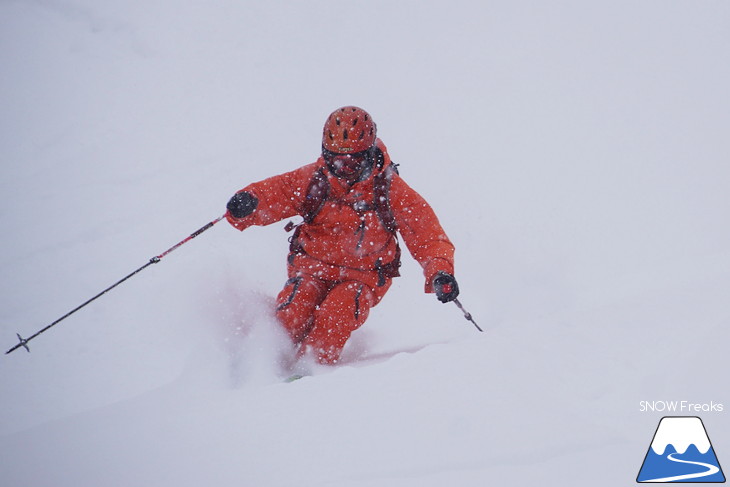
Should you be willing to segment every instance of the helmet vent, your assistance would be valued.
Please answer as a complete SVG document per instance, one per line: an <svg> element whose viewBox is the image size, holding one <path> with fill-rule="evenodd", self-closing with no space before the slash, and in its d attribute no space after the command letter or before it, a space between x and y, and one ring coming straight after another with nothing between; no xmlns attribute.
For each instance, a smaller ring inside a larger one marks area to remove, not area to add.
<svg viewBox="0 0 730 487"><path fill-rule="evenodd" d="M358 118L355 118L352 123L352 125L353 127L357 125L358 121Z"/></svg>
<svg viewBox="0 0 730 487"><path fill-rule="evenodd" d="M348 138L348 130L346 129L344 129L343 134L343 139L347 140Z"/></svg>
<svg viewBox="0 0 730 487"><path fill-rule="evenodd" d="M361 130L359 138L359 140L362 140L363 139L365 135L365 131L363 130Z"/></svg>
<svg viewBox="0 0 730 487"><path fill-rule="evenodd" d="M335 121L337 126L340 126L341 122L340 118L336 118L336 120Z"/></svg>

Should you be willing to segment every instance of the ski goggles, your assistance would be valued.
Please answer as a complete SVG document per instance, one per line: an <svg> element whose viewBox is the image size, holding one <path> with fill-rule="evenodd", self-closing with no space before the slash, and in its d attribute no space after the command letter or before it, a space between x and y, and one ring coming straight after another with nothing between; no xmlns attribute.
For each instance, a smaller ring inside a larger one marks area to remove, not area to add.
<svg viewBox="0 0 730 487"><path fill-rule="evenodd" d="M335 176L345 178L352 178L362 175L368 168L372 166L372 149L369 149L355 153L336 153L323 148L322 155L325 162Z"/></svg>

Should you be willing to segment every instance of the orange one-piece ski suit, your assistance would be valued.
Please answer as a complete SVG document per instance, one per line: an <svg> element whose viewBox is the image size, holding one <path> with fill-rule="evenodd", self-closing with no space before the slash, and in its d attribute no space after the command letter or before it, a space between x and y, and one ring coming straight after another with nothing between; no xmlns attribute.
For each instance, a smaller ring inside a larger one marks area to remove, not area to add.
<svg viewBox="0 0 730 487"><path fill-rule="evenodd" d="M381 300L390 286L392 278L399 275L400 255L397 233L401 236L411 254L423 266L426 292L433 292L433 279L439 272L454 273L454 246L448 238L429 204L398 175L383 143L378 139L375 144L380 152L380 162L366 179L350 184L333 175L322 158L298 169L251 184L238 192L248 192L258 200L257 208L248 216L236 218L228 212L226 217L233 226L242 231L252 225L268 225L296 215L304 216L304 221L295 230L288 259L288 280L277 298L276 315L294 343L300 345L301 353L313 353L321 363L336 363L350 334L364 323L371 308Z"/></svg>

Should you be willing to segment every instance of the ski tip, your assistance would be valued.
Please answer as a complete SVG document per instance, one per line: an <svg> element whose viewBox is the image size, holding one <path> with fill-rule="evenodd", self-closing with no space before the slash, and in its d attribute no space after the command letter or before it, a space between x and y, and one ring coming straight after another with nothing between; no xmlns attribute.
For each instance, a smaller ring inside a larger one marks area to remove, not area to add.
<svg viewBox="0 0 730 487"><path fill-rule="evenodd" d="M305 377L304 375L299 374L295 374L286 378L283 382L288 383L290 383L296 381Z"/></svg>

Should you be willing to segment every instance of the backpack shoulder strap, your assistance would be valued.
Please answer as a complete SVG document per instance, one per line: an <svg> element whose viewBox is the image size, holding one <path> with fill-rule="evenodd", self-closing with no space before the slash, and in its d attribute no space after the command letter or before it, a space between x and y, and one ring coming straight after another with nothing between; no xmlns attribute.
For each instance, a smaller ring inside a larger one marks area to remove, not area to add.
<svg viewBox="0 0 730 487"><path fill-rule="evenodd" d="M388 232L395 233L397 229L396 221L390 203L390 188L392 179L398 172L396 166L391 163L385 170L376 175L374 179L373 196L373 204L377 215Z"/></svg>
<svg viewBox="0 0 730 487"><path fill-rule="evenodd" d="M393 176L399 174L396 165L392 163L373 178L373 207L381 222L388 232L393 233L397 232L397 224L390 203L390 188ZM308 186L305 198L302 204L301 213L305 223L311 223L323 207L329 197L330 187L324 168L320 168L314 175Z"/></svg>
<svg viewBox="0 0 730 487"><path fill-rule="evenodd" d="M307 189L305 198L302 205L301 212L305 223L311 223L324 205L329 195L330 187L323 168L320 168L314 175Z"/></svg>

